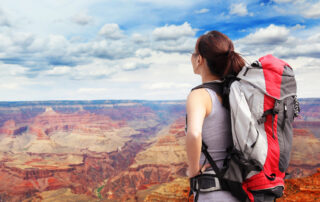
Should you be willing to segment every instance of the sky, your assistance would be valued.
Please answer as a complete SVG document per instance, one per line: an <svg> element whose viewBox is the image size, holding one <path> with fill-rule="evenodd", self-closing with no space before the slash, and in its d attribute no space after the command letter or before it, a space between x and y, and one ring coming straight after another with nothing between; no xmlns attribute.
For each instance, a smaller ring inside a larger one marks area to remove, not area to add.
<svg viewBox="0 0 320 202"><path fill-rule="evenodd" d="M128 99L147 100L185 100L191 88L201 83L201 76L193 74L190 60L197 38L208 31L217 30L227 35L233 40L236 50L250 63L267 54L271 54L284 60L294 69L298 86L298 98L320 97L320 1L296 0L192 0L76 0L1 0L0 7L0 101L72 100Z"/></svg>

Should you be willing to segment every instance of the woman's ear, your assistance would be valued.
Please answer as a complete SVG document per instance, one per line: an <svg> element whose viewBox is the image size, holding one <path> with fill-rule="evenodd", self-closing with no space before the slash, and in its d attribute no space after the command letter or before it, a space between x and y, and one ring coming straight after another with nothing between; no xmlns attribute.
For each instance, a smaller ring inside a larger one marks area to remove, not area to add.
<svg viewBox="0 0 320 202"><path fill-rule="evenodd" d="M199 53L199 56L197 58L197 65L201 65L204 61L204 59Z"/></svg>

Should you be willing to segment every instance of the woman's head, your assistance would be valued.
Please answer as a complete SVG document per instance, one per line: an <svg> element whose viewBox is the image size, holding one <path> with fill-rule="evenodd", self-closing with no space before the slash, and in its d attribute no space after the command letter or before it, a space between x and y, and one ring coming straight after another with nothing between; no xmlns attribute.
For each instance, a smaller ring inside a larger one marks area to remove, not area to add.
<svg viewBox="0 0 320 202"><path fill-rule="evenodd" d="M244 60L238 53L234 52L234 47L232 41L224 34L217 31L212 31L199 37L195 49L195 54L200 54L205 60L209 69L212 74L222 78L229 74L235 75L239 72L245 64Z"/></svg>

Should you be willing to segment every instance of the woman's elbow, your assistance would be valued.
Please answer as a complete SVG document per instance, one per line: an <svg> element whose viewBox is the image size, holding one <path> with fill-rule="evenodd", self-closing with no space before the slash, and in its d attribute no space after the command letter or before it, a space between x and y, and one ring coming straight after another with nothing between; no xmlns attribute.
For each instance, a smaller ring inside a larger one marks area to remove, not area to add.
<svg viewBox="0 0 320 202"><path fill-rule="evenodd" d="M191 131L189 132L188 130L186 137L187 135L187 139L197 140L197 139L201 138L201 131Z"/></svg>

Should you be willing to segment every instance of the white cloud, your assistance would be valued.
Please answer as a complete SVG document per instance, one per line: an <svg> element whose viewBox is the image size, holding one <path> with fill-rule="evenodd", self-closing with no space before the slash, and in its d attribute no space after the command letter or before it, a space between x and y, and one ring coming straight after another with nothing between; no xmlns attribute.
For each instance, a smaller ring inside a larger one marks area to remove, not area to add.
<svg viewBox="0 0 320 202"><path fill-rule="evenodd" d="M56 66L58 67L54 67L53 69L48 70L44 72L45 75L54 76L61 76L66 75L70 73L71 73L72 69L70 67L66 66Z"/></svg>
<svg viewBox="0 0 320 202"><path fill-rule="evenodd" d="M152 49L148 48L140 48L142 49L138 49L135 53L136 56L140 58L143 58L151 56Z"/></svg>
<svg viewBox="0 0 320 202"><path fill-rule="evenodd" d="M274 2L279 3L302 3L306 0L273 0Z"/></svg>
<svg viewBox="0 0 320 202"><path fill-rule="evenodd" d="M79 80L84 80L88 79L90 80L95 79L99 79L108 78L112 75L117 72L116 66L115 62L111 61L105 61L100 59L96 59L91 63L89 64L79 65L73 68L73 69L70 76L72 79Z"/></svg>
<svg viewBox="0 0 320 202"><path fill-rule="evenodd" d="M290 33L289 29L283 26L279 26L272 24L265 28L261 28L243 38L239 40L238 41L239 44L258 45L272 45L279 44L283 43L287 41Z"/></svg>
<svg viewBox="0 0 320 202"><path fill-rule="evenodd" d="M7 26L7 27L11 26L11 23L8 18L6 13L0 8L0 27L3 26Z"/></svg>
<svg viewBox="0 0 320 202"><path fill-rule="evenodd" d="M192 37L182 37L175 40L159 41L154 44L154 49L166 52L190 52L194 49L196 41L196 39Z"/></svg>
<svg viewBox="0 0 320 202"><path fill-rule="evenodd" d="M293 27L291 27L291 30L295 31L296 30L303 29L307 28L305 27L307 26L298 24Z"/></svg>
<svg viewBox="0 0 320 202"><path fill-rule="evenodd" d="M133 45L124 40L103 40L99 41L95 41L89 44L92 56L101 58L112 59L116 59L129 57L134 54L134 49Z"/></svg>
<svg viewBox="0 0 320 202"><path fill-rule="evenodd" d="M51 35L48 37L48 41L46 41L47 47L45 48L48 48L50 52L54 55L60 56L65 54L69 46L70 45L68 40L62 35Z"/></svg>
<svg viewBox="0 0 320 202"><path fill-rule="evenodd" d="M12 41L14 45L26 47L30 46L33 42L35 38L33 34L29 33L28 33L17 32L12 35Z"/></svg>
<svg viewBox="0 0 320 202"><path fill-rule="evenodd" d="M107 93L108 91L108 89L106 88L80 88L76 91L79 93L88 93L92 94L103 93Z"/></svg>
<svg viewBox="0 0 320 202"><path fill-rule="evenodd" d="M27 68L23 67L19 65L13 64L5 64L1 62L0 63L0 75L2 78L5 77L17 77L22 76L27 72Z"/></svg>
<svg viewBox="0 0 320 202"><path fill-rule="evenodd" d="M179 26L175 25L166 25L162 27L156 28L152 33L152 34L156 41L157 40L176 40L184 36L187 37L192 37L195 35L196 31L197 30L193 29L192 28L188 22L185 22L185 23Z"/></svg>
<svg viewBox="0 0 320 202"><path fill-rule="evenodd" d="M0 42L1 40L0 47L0 51L3 51L4 54L4 51L8 49L12 44L12 42L11 37L10 37L7 35L0 33Z"/></svg>
<svg viewBox="0 0 320 202"><path fill-rule="evenodd" d="M79 13L73 16L72 16L71 20L75 23L79 25L85 25L89 24L93 21L93 17L88 15L86 12L81 12L83 13Z"/></svg>
<svg viewBox="0 0 320 202"><path fill-rule="evenodd" d="M270 53L283 58L295 58L299 57L306 58L320 58L320 35L317 29L313 30L308 30L303 26L299 25L289 28L282 26L277 26L272 24L265 28L261 28L250 34L241 39L234 41L236 48L239 48L240 52L245 55L250 56L257 57L266 54Z"/></svg>
<svg viewBox="0 0 320 202"><path fill-rule="evenodd" d="M204 9L196 10L195 13L198 14L208 13L210 10L206 8L202 8Z"/></svg>
<svg viewBox="0 0 320 202"><path fill-rule="evenodd" d="M291 45L284 44L278 47L274 50L275 54L276 54L282 57L288 58L301 57L320 58L320 34L318 34L301 40L294 38Z"/></svg>
<svg viewBox="0 0 320 202"><path fill-rule="evenodd" d="M319 1L315 1L295 0L272 0L275 2L279 4L279 6L275 6L274 9L275 9L283 14L288 15L288 14L297 15L295 14L301 15L306 18L320 18L320 3ZM283 4L285 5L280 5Z"/></svg>
<svg viewBox="0 0 320 202"><path fill-rule="evenodd" d="M137 61L129 61L131 62L127 62L122 65L121 64L121 69L127 71L134 71L140 69L144 69L149 68L149 64L136 62Z"/></svg>
<svg viewBox="0 0 320 202"><path fill-rule="evenodd" d="M17 83L5 83L1 84L0 82L0 89L7 89L12 90L17 89L21 86Z"/></svg>
<svg viewBox="0 0 320 202"><path fill-rule="evenodd" d="M143 86L144 89L153 90L165 89L186 88L191 88L192 86L190 84L186 83L182 83L166 82L159 82L157 83L152 83L151 85L147 85Z"/></svg>
<svg viewBox="0 0 320 202"><path fill-rule="evenodd" d="M195 5L195 1L191 0L175 0L177 1L169 0L137 0L138 2L152 4L155 6L160 7L169 7L167 6L174 7L188 7L193 5L194 3Z"/></svg>
<svg viewBox="0 0 320 202"><path fill-rule="evenodd" d="M228 12L232 15L244 16L248 15L248 13L246 5L242 4L244 3L241 3L237 4L231 4L230 7L230 12Z"/></svg>
<svg viewBox="0 0 320 202"><path fill-rule="evenodd" d="M141 35L142 34L134 33L132 36L133 41L138 44L142 44L146 42L147 42L147 38L146 37Z"/></svg>
<svg viewBox="0 0 320 202"><path fill-rule="evenodd" d="M120 39L124 37L123 32L119 27L119 25L117 24L106 24L100 29L99 33L100 35L106 38L114 39L117 40L115 39Z"/></svg>
<svg viewBox="0 0 320 202"><path fill-rule="evenodd" d="M320 18L320 2L319 2L315 4L308 4L304 6L308 6L305 8L301 9L302 15L307 18Z"/></svg>

